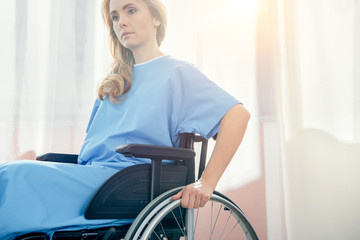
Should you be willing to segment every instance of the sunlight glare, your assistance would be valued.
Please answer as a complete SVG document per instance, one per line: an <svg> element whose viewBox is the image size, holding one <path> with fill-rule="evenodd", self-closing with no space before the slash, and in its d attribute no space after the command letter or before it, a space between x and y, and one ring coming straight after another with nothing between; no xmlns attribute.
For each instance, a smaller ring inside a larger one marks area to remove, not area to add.
<svg viewBox="0 0 360 240"><path fill-rule="evenodd" d="M258 0L229 0L226 4L224 8L224 14L229 15L236 17L253 17L257 14L258 4Z"/></svg>

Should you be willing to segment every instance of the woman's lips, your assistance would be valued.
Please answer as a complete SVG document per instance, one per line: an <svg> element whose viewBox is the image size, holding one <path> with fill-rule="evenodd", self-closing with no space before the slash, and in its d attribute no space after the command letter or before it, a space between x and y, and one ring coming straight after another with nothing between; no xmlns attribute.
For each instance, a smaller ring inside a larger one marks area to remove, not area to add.
<svg viewBox="0 0 360 240"><path fill-rule="evenodd" d="M122 38L127 36L131 34L133 34L133 32L124 32L124 34L123 32L121 36Z"/></svg>

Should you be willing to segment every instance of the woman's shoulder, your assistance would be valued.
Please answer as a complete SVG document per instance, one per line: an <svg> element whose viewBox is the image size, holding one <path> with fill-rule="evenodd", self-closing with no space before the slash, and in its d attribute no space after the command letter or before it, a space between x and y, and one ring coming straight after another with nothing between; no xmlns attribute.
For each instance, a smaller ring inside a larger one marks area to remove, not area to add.
<svg viewBox="0 0 360 240"><path fill-rule="evenodd" d="M136 64L134 66L134 70L136 73L141 72L153 72L157 74L168 74L173 73L177 71L189 71L193 70L196 71L197 69L194 64L188 61L184 60L182 60L171 55L164 55L156 58L144 63Z"/></svg>
<svg viewBox="0 0 360 240"><path fill-rule="evenodd" d="M186 80L194 78L202 78L207 79L207 78L197 66L193 63L189 61L177 58L169 55L166 60L167 60L167 64L166 66L168 74L173 78L180 78L184 80Z"/></svg>
<svg viewBox="0 0 360 240"><path fill-rule="evenodd" d="M168 58L167 58L169 62L173 67L175 69L182 69L197 70L197 71L199 70L197 66L193 63L189 61L182 59L180 59L170 55L168 55Z"/></svg>
<svg viewBox="0 0 360 240"><path fill-rule="evenodd" d="M194 78L198 82L204 81L208 79L200 70L196 65L191 62L186 60L180 59L171 55L165 55L144 64L136 65L134 77L139 78L152 78L151 82L154 84L156 81L158 84L162 84L165 82L169 84L173 83L177 85L182 84L188 85L193 82Z"/></svg>

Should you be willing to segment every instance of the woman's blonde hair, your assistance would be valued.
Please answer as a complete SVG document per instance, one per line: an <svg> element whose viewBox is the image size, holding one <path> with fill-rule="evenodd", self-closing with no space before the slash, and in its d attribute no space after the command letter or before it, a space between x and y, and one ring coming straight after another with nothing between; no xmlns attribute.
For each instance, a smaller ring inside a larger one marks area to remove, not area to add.
<svg viewBox="0 0 360 240"><path fill-rule="evenodd" d="M107 94L113 104L120 101L119 97L130 90L131 86L131 77L134 64L134 58L132 52L128 49L121 45L113 29L113 23L110 14L109 4L111 0L102 0L102 15L105 23L109 31L109 44L111 53L114 60L110 72L100 84L98 91L98 99L103 100ZM145 2L149 9L152 16L159 20L161 24L157 28L157 32L156 37L158 45L160 46L165 36L167 21L165 6L158 0L141 0Z"/></svg>

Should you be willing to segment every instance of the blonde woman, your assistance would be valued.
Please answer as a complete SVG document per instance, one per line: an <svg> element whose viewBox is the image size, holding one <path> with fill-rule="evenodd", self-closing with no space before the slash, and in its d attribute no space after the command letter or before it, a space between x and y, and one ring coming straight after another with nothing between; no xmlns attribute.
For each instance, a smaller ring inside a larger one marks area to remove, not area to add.
<svg viewBox="0 0 360 240"><path fill-rule="evenodd" d="M119 170L132 165L147 162L143 159L134 159L115 153L114 149L121 144L136 143L170 146L176 146L179 134L187 132L196 132L207 138L218 135L214 151L202 176L197 182L189 185L172 198L181 200L182 207L199 208L206 204L243 138L250 114L237 100L218 87L192 65L165 54L159 48L164 38L167 21L164 7L159 0L104 0L102 7L103 16L109 31L110 47L114 60L112 68L107 77L101 82L87 129L87 134L76 165L30 161L19 161L0 165L0 239L12 239L16 236L30 232L44 232L50 235L53 231L67 229L98 228L104 226L119 225L129 222L125 220L88 220L83 217L87 203L96 190L112 175Z"/></svg>

